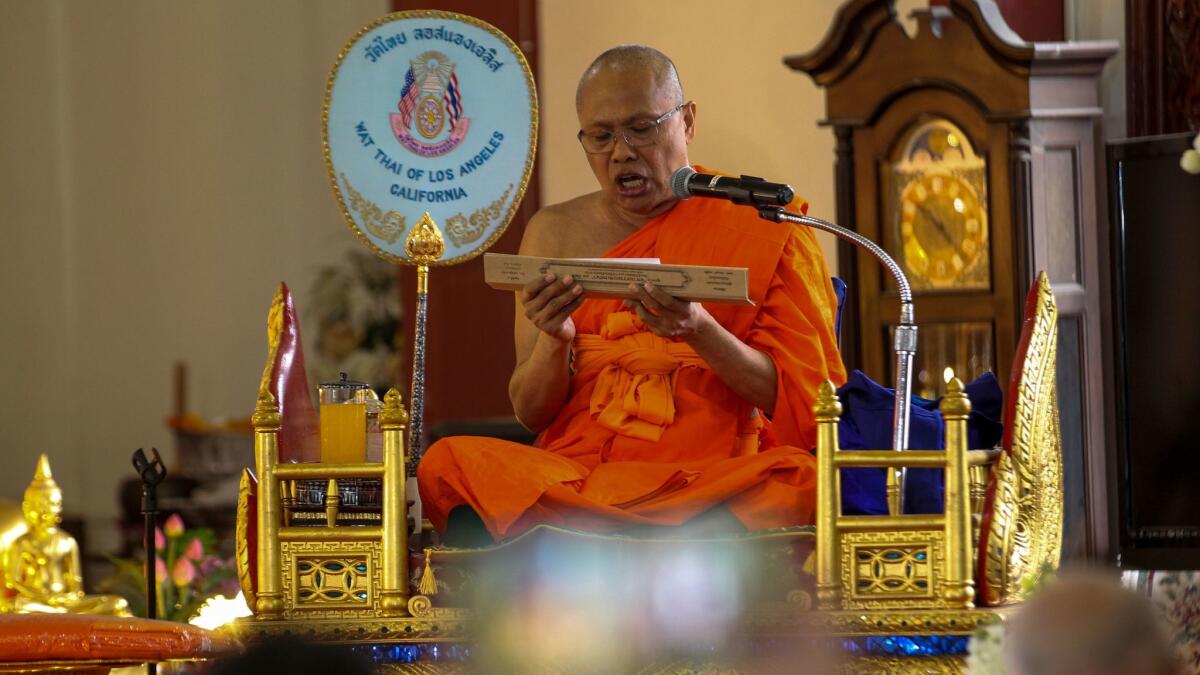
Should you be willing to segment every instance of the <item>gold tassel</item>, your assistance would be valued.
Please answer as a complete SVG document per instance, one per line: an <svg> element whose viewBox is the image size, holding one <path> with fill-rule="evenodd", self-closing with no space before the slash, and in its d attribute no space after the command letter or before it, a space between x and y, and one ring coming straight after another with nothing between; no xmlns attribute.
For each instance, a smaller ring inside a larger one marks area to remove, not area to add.
<svg viewBox="0 0 1200 675"><path fill-rule="evenodd" d="M418 589L421 594L427 596L431 596L436 594L438 589L436 580L431 563L432 550L427 548L425 551L425 564L423 573L419 583Z"/></svg>

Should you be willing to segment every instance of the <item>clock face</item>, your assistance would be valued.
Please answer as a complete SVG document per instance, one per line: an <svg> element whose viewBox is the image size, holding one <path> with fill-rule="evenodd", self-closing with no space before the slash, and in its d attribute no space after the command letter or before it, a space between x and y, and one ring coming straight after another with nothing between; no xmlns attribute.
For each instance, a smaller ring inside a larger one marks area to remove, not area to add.
<svg viewBox="0 0 1200 675"><path fill-rule="evenodd" d="M922 285L935 288L952 288L960 286L965 272L974 268L987 246L985 216L974 188L966 179L954 175L934 172L918 175L904 187L900 197L900 241L906 266L911 275L927 283Z"/></svg>
<svg viewBox="0 0 1200 675"><path fill-rule="evenodd" d="M885 201L890 234L888 247L899 262L915 291L972 290L987 289L990 283L989 240L986 194L986 161L975 154L967 136L949 120L936 119L920 124L908 132L901 145L901 154L886 169L888 193Z"/></svg>

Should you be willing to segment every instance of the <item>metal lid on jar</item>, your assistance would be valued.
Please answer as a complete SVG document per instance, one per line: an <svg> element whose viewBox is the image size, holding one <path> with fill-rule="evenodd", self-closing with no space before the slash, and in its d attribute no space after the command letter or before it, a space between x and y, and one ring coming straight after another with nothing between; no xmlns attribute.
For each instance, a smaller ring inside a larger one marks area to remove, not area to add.
<svg viewBox="0 0 1200 675"><path fill-rule="evenodd" d="M321 388L352 391L356 390L369 389L368 385L364 382L349 380L346 372L340 372L340 377L338 381L324 382L319 385Z"/></svg>

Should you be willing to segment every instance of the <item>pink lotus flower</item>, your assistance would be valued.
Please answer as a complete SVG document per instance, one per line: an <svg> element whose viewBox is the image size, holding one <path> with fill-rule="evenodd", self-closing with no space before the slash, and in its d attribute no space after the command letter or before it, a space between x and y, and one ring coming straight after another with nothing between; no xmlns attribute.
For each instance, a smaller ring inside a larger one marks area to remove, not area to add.
<svg viewBox="0 0 1200 675"><path fill-rule="evenodd" d="M184 524L181 517L177 513L170 516L165 523L164 528L167 537L174 539L179 536L184 532Z"/></svg>
<svg viewBox="0 0 1200 675"><path fill-rule="evenodd" d="M156 579L161 580L165 580L168 576L168 572L165 563L162 558L156 556L155 563L155 567Z"/></svg>
<svg viewBox="0 0 1200 675"><path fill-rule="evenodd" d="M192 538L186 547L183 554L185 558L195 561L199 561L204 555L204 548L199 538Z"/></svg>
<svg viewBox="0 0 1200 675"><path fill-rule="evenodd" d="M154 536L155 546L156 550L160 551L165 548L165 537L163 532L161 528L156 527L154 531Z"/></svg>
<svg viewBox="0 0 1200 675"><path fill-rule="evenodd" d="M176 586L182 587L187 586L195 579L195 569L191 562L186 558L181 558L175 562L171 577Z"/></svg>

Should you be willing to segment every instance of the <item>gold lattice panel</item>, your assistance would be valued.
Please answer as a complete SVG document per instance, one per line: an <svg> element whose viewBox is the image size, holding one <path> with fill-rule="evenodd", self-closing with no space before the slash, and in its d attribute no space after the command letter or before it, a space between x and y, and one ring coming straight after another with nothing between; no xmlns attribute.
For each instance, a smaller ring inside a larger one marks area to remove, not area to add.
<svg viewBox="0 0 1200 675"><path fill-rule="evenodd" d="M840 543L843 608L848 609L885 609L930 608L943 606L940 580L943 576L942 543L945 535L941 530L915 531L897 531L843 532Z"/></svg>
<svg viewBox="0 0 1200 675"><path fill-rule="evenodd" d="M377 591L381 586L381 564L382 548L380 542L281 542L282 568L282 582L285 601L284 618L317 617L354 617L366 612L379 612L379 598Z"/></svg>

